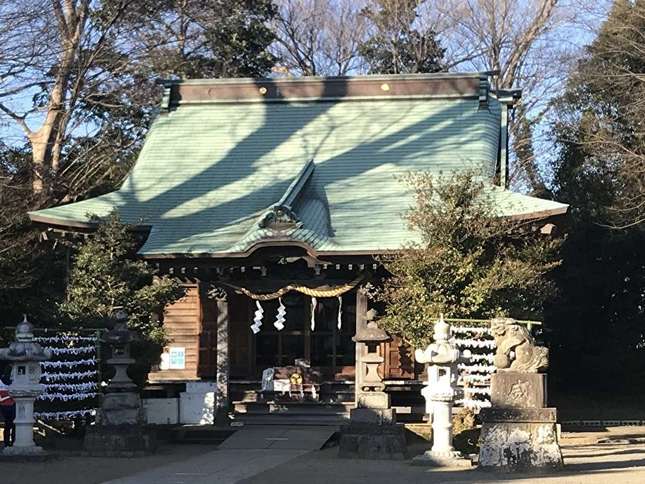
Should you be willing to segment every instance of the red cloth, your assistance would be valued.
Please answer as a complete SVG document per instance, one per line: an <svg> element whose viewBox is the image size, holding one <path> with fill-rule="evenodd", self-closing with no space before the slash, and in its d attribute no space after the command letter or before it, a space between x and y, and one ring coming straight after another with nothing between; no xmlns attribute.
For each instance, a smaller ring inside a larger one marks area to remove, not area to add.
<svg viewBox="0 0 645 484"><path fill-rule="evenodd" d="M10 397L8 399L0 401L0 406L11 406L15 404L15 400L11 397L10 393L5 389L0 389L0 398Z"/></svg>

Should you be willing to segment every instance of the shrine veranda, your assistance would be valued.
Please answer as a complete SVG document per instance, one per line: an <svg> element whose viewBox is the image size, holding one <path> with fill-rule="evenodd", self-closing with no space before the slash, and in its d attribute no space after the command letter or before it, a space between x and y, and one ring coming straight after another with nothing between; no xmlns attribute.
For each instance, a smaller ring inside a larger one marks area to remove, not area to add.
<svg viewBox="0 0 645 484"><path fill-rule="evenodd" d="M183 415L195 423L211 422L214 414L244 419L294 409L292 403L326 404L308 415L307 422L348 415L356 400L356 371L362 347L351 338L365 325L368 309L384 310L367 297L368 288L388 276L379 262L381 256L392 253L419 239L401 216L413 201L413 193L399 178L408 171L425 171L437 175L462 171L477 172L500 216L526 221L540 231L560 222L568 205L515 193L508 189L507 128L509 114L522 94L518 91L494 91L487 73L470 73L287 79L239 79L168 81L164 85L164 98L137 162L119 190L98 197L29 213L32 221L40 226L50 240L71 238L94 231L96 224L87 214L105 218L115 211L142 239L138 254L163 274L179 279L187 291L184 298L165 309L162 322L170 342L149 377L147 396L206 404L213 415ZM414 362L413 350L395 335L379 347L384 360L379 368L392 404L402 418L421 419L424 404L419 394L424 369ZM494 344L486 329L455 327L458 347L472 350L471 359L460 366L465 393L457 400L475 410L487 405ZM266 369L285 370L294 375L294 401L280 404L281 392L262 392L262 374Z"/></svg>

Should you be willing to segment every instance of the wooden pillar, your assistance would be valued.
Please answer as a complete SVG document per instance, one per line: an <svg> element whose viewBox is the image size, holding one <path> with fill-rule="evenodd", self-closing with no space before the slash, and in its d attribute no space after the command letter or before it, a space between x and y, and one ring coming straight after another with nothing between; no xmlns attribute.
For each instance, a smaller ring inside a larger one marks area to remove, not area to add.
<svg viewBox="0 0 645 484"><path fill-rule="evenodd" d="M356 328L357 335L366 325L366 314L368 309L367 292L364 287L358 287L356 293L356 304L355 308ZM363 356L366 350L366 346L364 343L356 342L355 347L355 406L358 401L358 396L361 390L362 380L362 373Z"/></svg>
<svg viewBox="0 0 645 484"><path fill-rule="evenodd" d="M224 289L220 288L212 293L217 305L216 346L216 385L217 389L216 400L216 425L221 426L225 426L229 425L228 410L229 412L229 393L228 389L229 369L229 321L228 294Z"/></svg>

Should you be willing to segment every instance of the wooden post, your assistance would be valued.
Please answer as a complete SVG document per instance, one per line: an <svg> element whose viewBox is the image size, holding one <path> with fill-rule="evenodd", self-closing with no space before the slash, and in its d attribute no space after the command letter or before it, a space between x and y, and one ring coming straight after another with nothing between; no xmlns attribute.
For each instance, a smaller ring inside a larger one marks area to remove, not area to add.
<svg viewBox="0 0 645 484"><path fill-rule="evenodd" d="M365 318L368 306L367 299L367 291L362 287L358 287L356 291L356 304L355 308L356 328L356 335L366 326ZM363 370L363 355L365 351L365 343L355 342L355 406L358 402L358 397L361 390Z"/></svg>
<svg viewBox="0 0 645 484"><path fill-rule="evenodd" d="M229 371L229 322L228 299L226 291L220 288L214 295L217 305L217 318L216 333L217 337L216 348L216 384L217 388L216 401L216 413L215 417L216 425L221 426L228 426L230 422L228 417L229 405L228 385Z"/></svg>

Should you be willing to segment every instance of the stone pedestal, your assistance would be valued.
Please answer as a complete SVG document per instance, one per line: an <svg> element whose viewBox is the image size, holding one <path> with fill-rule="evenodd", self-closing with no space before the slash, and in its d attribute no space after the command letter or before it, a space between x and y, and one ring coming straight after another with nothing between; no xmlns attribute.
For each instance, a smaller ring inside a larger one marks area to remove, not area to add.
<svg viewBox="0 0 645 484"><path fill-rule="evenodd" d="M21 391L14 388L12 395L16 402L15 435L15 441L12 447L3 448L2 456L18 456L35 457L48 455L46 451L34 443L33 434L34 420L33 413L34 399L40 392Z"/></svg>
<svg viewBox="0 0 645 484"><path fill-rule="evenodd" d="M406 458L406 450L405 431L403 427L396 424L396 412L391 409L369 409L359 408L351 411L351 423L342 427L339 448L339 458L354 458L384 460L402 460Z"/></svg>
<svg viewBox="0 0 645 484"><path fill-rule="evenodd" d="M491 376L491 400L492 408L545 408L547 403L546 387L547 375L540 373L531 373L506 371L496 373Z"/></svg>
<svg viewBox="0 0 645 484"><path fill-rule="evenodd" d="M359 407L350 411L350 423L342 427L339 448L339 458L350 458L401 460L406 458L406 451L405 428L396 424L396 410L389 408L390 402L389 395L381 392L375 392L369 395L369 403L374 405L379 402L384 406L380 408L371 408Z"/></svg>
<svg viewBox="0 0 645 484"><path fill-rule="evenodd" d="M87 428L84 440L84 446L85 454L90 456L107 457L138 457L148 455L154 452L157 447L157 441L155 433L143 426L139 425L129 425L95 425Z"/></svg>
<svg viewBox="0 0 645 484"><path fill-rule="evenodd" d="M142 408L139 393L127 392L121 393L108 393L104 395L102 405L100 411L100 424L109 426L128 425L139 425L142 421Z"/></svg>
<svg viewBox="0 0 645 484"><path fill-rule="evenodd" d="M546 375L536 373L508 372L495 373L491 379L491 394L493 407L481 410L482 429L480 439L480 449L479 466L483 469L511 472L522 471L545 471L558 469L563 466L561 451L557 440L556 419L556 408L545 408L546 398Z"/></svg>

